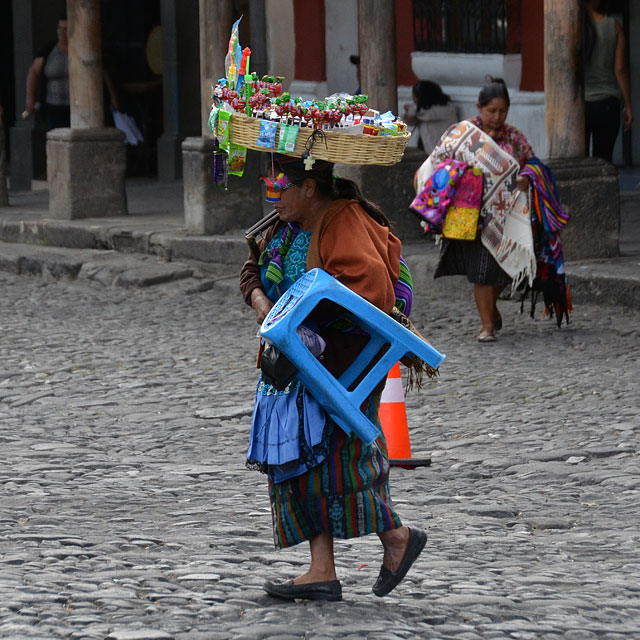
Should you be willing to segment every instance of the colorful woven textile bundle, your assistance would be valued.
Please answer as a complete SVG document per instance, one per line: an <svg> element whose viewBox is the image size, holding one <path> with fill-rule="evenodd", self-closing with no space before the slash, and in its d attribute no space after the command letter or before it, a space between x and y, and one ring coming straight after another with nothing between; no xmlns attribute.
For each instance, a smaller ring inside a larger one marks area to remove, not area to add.
<svg viewBox="0 0 640 640"><path fill-rule="evenodd" d="M282 229L281 239L279 243L265 249L260 257L259 266L268 265L266 272L265 277L272 282L278 287L284 278L283 271L283 260L296 236L300 229L298 223L289 223ZM282 292L278 289L280 296Z"/></svg>
<svg viewBox="0 0 640 640"><path fill-rule="evenodd" d="M524 167L521 174L530 178L532 185L532 197L531 220L535 251L537 258L537 270L533 285L526 290L532 290L531 307L531 314L533 318L538 295L542 293L545 306L545 315L555 316L559 328L564 317L569 322L569 314L573 309L565 272L562 244L559 232L569 221L569 215L562 207L559 201L555 182L552 172L535 156Z"/></svg>
<svg viewBox="0 0 640 640"><path fill-rule="evenodd" d="M287 223L279 234L279 241L272 242L262 253L259 260L259 266L266 266L265 278L273 284L279 296L283 294L280 286L284 279L283 266L283 261L300 230L298 223ZM400 259L400 269L398 281L394 284L395 302L395 307L407 317L411 312L413 300L413 284L410 270L405 260L401 254Z"/></svg>
<svg viewBox="0 0 640 640"><path fill-rule="evenodd" d="M468 164L464 162L448 158L437 165L423 187L411 203L410 208L421 216L424 220L423 226L426 233L440 233L445 219L446 214L459 182Z"/></svg>
<svg viewBox="0 0 640 640"><path fill-rule="evenodd" d="M528 197L526 193L518 190L515 179L520 169L519 163L511 154L504 150L486 133L469 121L461 121L445 132L431 154L418 170L414 183L417 190L421 191L439 164L452 158L479 169L483 176L483 187L481 216L483 220L480 238L482 244L512 280L512 289L518 288L524 280L532 285L536 269L536 260L534 252Z"/></svg>
<svg viewBox="0 0 640 640"><path fill-rule="evenodd" d="M475 167L467 167L464 171L457 186L446 215L442 229L442 236L449 238L472 241L476 238L478 231L478 220L482 204L483 182L482 172Z"/></svg>
<svg viewBox="0 0 640 640"><path fill-rule="evenodd" d="M413 288L412 277L407 264L401 254L400 259L400 272L398 280L394 287L395 299L395 307L405 315L409 316L411 311L413 299Z"/></svg>

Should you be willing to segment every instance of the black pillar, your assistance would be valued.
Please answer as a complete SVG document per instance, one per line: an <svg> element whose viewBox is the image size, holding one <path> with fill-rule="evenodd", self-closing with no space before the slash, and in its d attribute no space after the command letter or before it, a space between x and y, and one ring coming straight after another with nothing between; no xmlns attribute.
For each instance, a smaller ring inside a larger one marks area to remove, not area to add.
<svg viewBox="0 0 640 640"><path fill-rule="evenodd" d="M266 43L266 16L264 0L249 0L250 32L250 46L251 50L250 71L255 73L260 77L268 73L268 65Z"/></svg>
<svg viewBox="0 0 640 640"><path fill-rule="evenodd" d="M28 120L22 120L19 115L25 110L26 80L28 71L37 51L46 44L56 40L56 27L59 13L64 10L64 2L53 2L49 0L12 0L13 22L15 93L15 112L17 116L14 126L10 129L11 161L11 188L17 190L30 190L32 179L46 179L46 127L38 112Z"/></svg>
<svg viewBox="0 0 640 640"><path fill-rule="evenodd" d="M185 137L198 136L201 130L200 115L200 93L198 29L198 0L161 0L161 17L163 48L163 133L157 141L158 157L158 178L163 181L182 177L182 163L181 142Z"/></svg>

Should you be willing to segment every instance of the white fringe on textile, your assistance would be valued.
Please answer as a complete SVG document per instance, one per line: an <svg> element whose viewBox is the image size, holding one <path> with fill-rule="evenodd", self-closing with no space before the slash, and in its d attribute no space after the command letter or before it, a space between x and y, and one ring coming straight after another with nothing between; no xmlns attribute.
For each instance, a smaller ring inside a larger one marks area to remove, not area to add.
<svg viewBox="0 0 640 640"><path fill-rule="evenodd" d="M497 248L491 244L487 238L481 236L482 243L496 260L501 267L512 279L512 293L525 280L532 286L536 273L537 263L534 251L532 230L531 225L528 192L517 192L515 196L511 207L505 217L501 241Z"/></svg>
<svg viewBox="0 0 640 640"><path fill-rule="evenodd" d="M512 276L511 293L512 295L525 280L531 287L535 278L537 267L537 262L535 256L530 254L524 247L515 247L512 253L513 262L517 264L525 264L518 273ZM505 264L497 260L504 270Z"/></svg>

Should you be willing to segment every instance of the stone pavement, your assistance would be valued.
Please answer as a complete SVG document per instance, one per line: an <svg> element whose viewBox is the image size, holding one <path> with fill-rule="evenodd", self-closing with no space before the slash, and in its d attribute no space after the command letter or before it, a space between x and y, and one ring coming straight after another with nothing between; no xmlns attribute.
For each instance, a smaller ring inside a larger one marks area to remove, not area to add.
<svg viewBox="0 0 640 640"><path fill-rule="evenodd" d="M182 183L134 180L127 183L130 215L116 218L99 218L69 221L48 219L48 192L41 189L29 192L10 193L10 207L0 207L0 271L100 279L125 286L143 286L161 281L195 276L201 281L196 286L209 286L212 279L234 275L248 254L242 228L223 235L209 236L190 235L184 228ZM592 302L640 309L640 176L637 170L620 170L620 183L622 190L620 244L621 257L608 260L581 261L567 264L567 272L574 303ZM415 286L426 294L454 295L468 299L471 290L465 278L446 278L434 282L432 275L437 261L437 250L428 239L406 244L404 250L414 277Z"/></svg>
<svg viewBox="0 0 640 640"><path fill-rule="evenodd" d="M431 454L432 467L413 470L392 469L391 484L396 508L406 524L428 529L429 543L404 582L383 600L370 593L383 554L375 536L337 543L337 565L345 596L341 603L279 602L261 592L263 580L304 572L308 546L277 551L273 548L265 477L243 467L255 384L256 319L237 294L235 279L218 279L201 291L181 279L146 287L105 286L100 280L30 277L0 272L0 638L7 640L260 640L401 639L504 640L630 640L640 630L640 487L638 393L640 314L634 309L580 305L568 327L519 314L516 302L502 302L504 327L498 343L478 345L475 313L471 301L427 294L419 295L412 315L419 329L447 356L439 377L406 398L414 455Z"/></svg>

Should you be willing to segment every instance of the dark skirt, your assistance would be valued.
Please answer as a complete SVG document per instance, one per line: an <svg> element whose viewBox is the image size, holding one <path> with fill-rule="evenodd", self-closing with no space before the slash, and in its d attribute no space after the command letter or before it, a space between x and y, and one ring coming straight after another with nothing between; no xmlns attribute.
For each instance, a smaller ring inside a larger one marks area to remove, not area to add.
<svg viewBox="0 0 640 640"><path fill-rule="evenodd" d="M401 522L394 509L390 497L388 452L383 434L371 445L367 446L355 435L348 435L328 417L325 432L328 454L323 462L301 475L277 484L270 481L269 488L273 520L274 540L277 547L288 547L313 538L325 531L335 538L345 539L388 530L401 526ZM379 394L369 399L365 414L381 429L378 417Z"/></svg>
<svg viewBox="0 0 640 640"><path fill-rule="evenodd" d="M453 240L443 237L439 261L433 278L450 275L466 275L470 283L486 285L503 286L511 283L511 279L484 246L479 238L473 241Z"/></svg>

